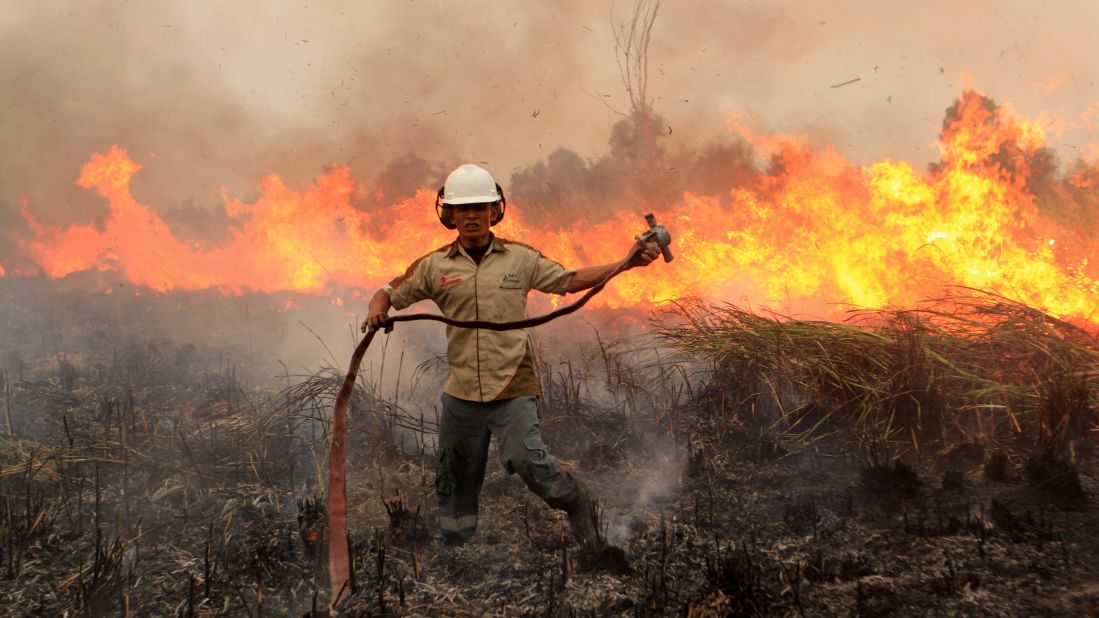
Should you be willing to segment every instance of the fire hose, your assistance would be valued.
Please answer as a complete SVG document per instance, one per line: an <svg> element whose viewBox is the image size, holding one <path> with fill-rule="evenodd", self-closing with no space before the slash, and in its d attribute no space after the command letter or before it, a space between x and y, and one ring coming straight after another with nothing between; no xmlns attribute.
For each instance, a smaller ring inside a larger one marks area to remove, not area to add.
<svg viewBox="0 0 1099 618"><path fill-rule="evenodd" d="M346 515L346 486L345 479L347 408L361 362L377 331L372 329L361 339L352 355L349 369L335 403L327 485L328 547L331 597L330 606L334 608L350 583L349 542ZM454 327L500 331L532 328L577 311L606 286L610 280L627 269L630 261L643 250L647 242L654 241L659 247L666 263L674 259L668 247L671 241L670 233L663 226L658 224L651 213L644 217L650 229L640 235L628 255L609 273L575 302L540 316L509 322L498 323L480 320L462 321L435 314L400 315L387 318L383 324L385 332L390 332L396 323L423 320L438 321Z"/></svg>

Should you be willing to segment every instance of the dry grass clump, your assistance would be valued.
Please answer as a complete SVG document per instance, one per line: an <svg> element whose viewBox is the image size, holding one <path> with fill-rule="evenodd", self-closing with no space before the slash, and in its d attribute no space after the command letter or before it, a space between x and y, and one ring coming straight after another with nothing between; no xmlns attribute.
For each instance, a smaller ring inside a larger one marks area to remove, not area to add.
<svg viewBox="0 0 1099 618"><path fill-rule="evenodd" d="M1033 444L1061 458L1066 457L1074 442L1096 431L1099 396L1099 340L1084 328L996 294L965 288L951 288L947 295L910 310L853 311L845 323L787 319L776 315L761 315L733 306L680 305L680 324L662 327L661 334L680 350L708 358L716 368L713 382L701 397L713 406L728 407L782 434L790 443L806 445L834 431L852 431L869 462L887 461L903 451L958 441L985 443L1018 436L1033 438Z"/></svg>

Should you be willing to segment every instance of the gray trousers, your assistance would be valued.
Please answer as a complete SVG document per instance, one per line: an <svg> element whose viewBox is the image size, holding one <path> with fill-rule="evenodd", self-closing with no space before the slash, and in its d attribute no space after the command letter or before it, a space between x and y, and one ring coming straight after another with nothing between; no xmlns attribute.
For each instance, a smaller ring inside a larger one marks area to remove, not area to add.
<svg viewBox="0 0 1099 618"><path fill-rule="evenodd" d="M442 394L443 413L440 426L436 484L439 512L439 524L444 537L452 541L465 541L473 535L477 526L478 498L483 483L491 436L496 436L501 463L509 473L518 473L530 490L554 508L567 509L581 497L581 490L576 480L561 468L556 459L548 454L541 438L534 396L529 396L482 403L468 401Z"/></svg>

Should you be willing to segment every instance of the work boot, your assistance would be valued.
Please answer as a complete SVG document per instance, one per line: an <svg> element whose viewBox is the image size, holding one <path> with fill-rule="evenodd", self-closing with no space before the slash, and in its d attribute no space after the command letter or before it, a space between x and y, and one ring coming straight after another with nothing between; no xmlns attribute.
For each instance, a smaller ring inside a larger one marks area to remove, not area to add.
<svg viewBox="0 0 1099 618"><path fill-rule="evenodd" d="M571 503L565 509L568 516L571 532L574 538L584 547L592 547L596 545L598 536L595 527L594 505L586 490L582 489L579 496Z"/></svg>

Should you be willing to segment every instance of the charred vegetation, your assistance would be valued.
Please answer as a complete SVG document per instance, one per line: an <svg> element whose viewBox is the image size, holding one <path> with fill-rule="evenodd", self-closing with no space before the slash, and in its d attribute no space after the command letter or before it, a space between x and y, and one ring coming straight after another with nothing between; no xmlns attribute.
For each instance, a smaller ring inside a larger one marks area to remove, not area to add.
<svg viewBox="0 0 1099 618"><path fill-rule="evenodd" d="M569 539L566 518L528 493L520 481L493 465L485 482L479 532L463 547L446 548L434 531L433 410L416 402L446 374L437 359L414 366L397 353L375 370L405 386L383 396L378 376L364 372L351 401L349 548L353 577L337 608L348 615L495 614L604 615L800 615L923 611L1074 614L1094 606L1086 575L1096 569L1094 520L1097 345L1089 332L998 296L959 289L915 311L856 313L848 323L801 322L724 307L685 306L663 318L651 336L608 339L595 329L565 358L544 343L538 347L543 435L554 455L588 482L598 501L592 511L596 542L582 546ZM102 330L95 338L8 339L3 348L3 467L0 474L0 595L14 613L240 615L325 613L329 602L325 576L324 464L332 402L342 377L336 368L265 382L249 371L248 353L202 343L143 338L108 320L90 303L82 317ZM71 302L60 290L45 307ZM159 322L161 308L138 313ZM38 311L9 321L41 319Z"/></svg>

